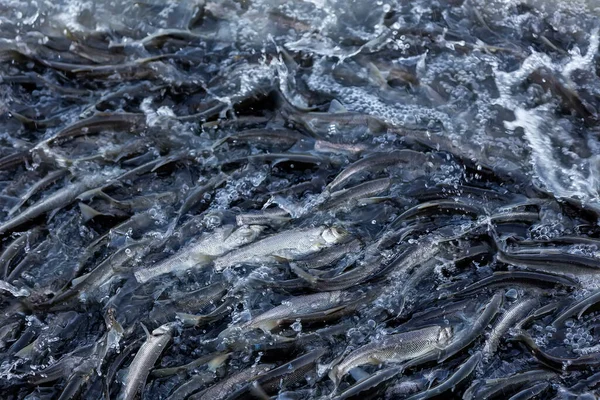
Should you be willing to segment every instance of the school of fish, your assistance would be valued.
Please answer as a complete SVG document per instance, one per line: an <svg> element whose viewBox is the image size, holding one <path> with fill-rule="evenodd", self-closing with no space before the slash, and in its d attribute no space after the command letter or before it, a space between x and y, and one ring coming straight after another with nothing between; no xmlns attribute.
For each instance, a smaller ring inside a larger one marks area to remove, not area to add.
<svg viewBox="0 0 600 400"><path fill-rule="evenodd" d="M339 0L194 0L134 2L63 0L53 2L0 0L0 400L360 399L600 399L600 66L598 54L600 10L592 1L441 0L395 1Z"/></svg>

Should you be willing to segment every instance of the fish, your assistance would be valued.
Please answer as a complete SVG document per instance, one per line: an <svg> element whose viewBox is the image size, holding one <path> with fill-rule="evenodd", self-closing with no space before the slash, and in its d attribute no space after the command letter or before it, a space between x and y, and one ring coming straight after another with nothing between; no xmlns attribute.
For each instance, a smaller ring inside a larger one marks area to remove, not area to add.
<svg viewBox="0 0 600 400"><path fill-rule="evenodd" d="M9 217L14 215L30 198L40 190L49 185L53 182L59 179L64 176L68 171L64 169L60 169L49 173L43 178L37 182L33 184L25 194L21 197L19 202L9 210L8 215Z"/></svg>
<svg viewBox="0 0 600 400"><path fill-rule="evenodd" d="M314 253L343 241L348 235L345 231L338 227L318 226L320 227L301 229L294 229L286 231L267 237L249 245L242 247L216 259L213 264L216 271L222 271L226 268L242 263L247 264L254 264L281 259L292 260Z"/></svg>
<svg viewBox="0 0 600 400"><path fill-rule="evenodd" d="M333 398L336 400L343 400L354 397L362 392L365 392L387 381L395 378L402 373L402 369L399 367L394 367L381 370L375 373L371 376L365 379L360 381Z"/></svg>
<svg viewBox="0 0 600 400"><path fill-rule="evenodd" d="M151 372L150 376L155 377L166 377L188 371L195 369L199 367L204 364L209 364L209 370L216 370L217 367L227 360L231 353L212 353L204 356L200 357L193 361L187 364L175 367L171 367L165 368L155 369Z"/></svg>
<svg viewBox="0 0 600 400"><path fill-rule="evenodd" d="M325 319L339 311L343 310L349 304L362 297L360 293L357 295L353 293L338 291L331 291L289 298L283 301L281 305L276 307L257 316L241 326L242 329L246 329L259 328L265 331L270 331L285 321L308 320L316 318Z"/></svg>
<svg viewBox="0 0 600 400"><path fill-rule="evenodd" d="M0 264L3 265L3 275L5 279L8 277L10 266L11 261L17 256L17 254L26 249L34 242L39 238L42 232L39 228L33 228L14 239L4 250L0 256Z"/></svg>
<svg viewBox="0 0 600 400"><path fill-rule="evenodd" d="M299 132L287 129L251 129L242 131L224 138L218 141L212 146L213 150L221 146L225 143L232 145L243 143L265 149L272 150L276 148L282 151L286 151L299 142L306 141L310 139Z"/></svg>
<svg viewBox="0 0 600 400"><path fill-rule="evenodd" d="M541 286L541 284L558 285L575 288L580 285L577 281L569 277L549 273L532 271L520 271L514 270L512 271L503 271L495 272L491 275L476 282L455 293L454 296L459 296L468 295L485 288L509 285L515 282L535 286Z"/></svg>
<svg viewBox="0 0 600 400"><path fill-rule="evenodd" d="M390 178L383 178L366 182L358 185L351 188L345 189L332 193L329 198L320 208L323 210L334 210L343 206L352 207L352 204L362 199L377 195L387 190L390 186L392 182Z"/></svg>
<svg viewBox="0 0 600 400"><path fill-rule="evenodd" d="M455 371L455 373L442 383L423 392L408 397L407 399L416 400L431 398L450 390L454 390L456 386L469 377L482 360L483 356L481 352L476 352Z"/></svg>
<svg viewBox="0 0 600 400"><path fill-rule="evenodd" d="M213 232L203 234L197 241L189 244L172 256L148 268L140 269L134 272L136 280L140 283L145 283L152 279L167 273L181 272L198 266L207 265L211 260L229 252L237 248L253 242L264 230L264 226L253 225L248 226L243 226L236 229L232 226L221 227Z"/></svg>
<svg viewBox="0 0 600 400"><path fill-rule="evenodd" d="M292 219L287 211L279 208L269 209L271 208L257 212L240 214L236 216L236 222L238 226L251 225L255 225L279 227L290 221Z"/></svg>
<svg viewBox="0 0 600 400"><path fill-rule="evenodd" d="M190 400L203 400L223 398L233 393L236 388L245 384L247 384L259 378L263 374L273 368L273 366L269 364L259 364L232 375L223 381L216 384L203 391L189 397Z"/></svg>
<svg viewBox="0 0 600 400"><path fill-rule="evenodd" d="M465 400L471 400L481 398L493 398L497 396L505 396L512 391L517 391L524 385L537 381L547 381L556 377L557 373L553 371L540 369L535 369L526 371L520 371L511 376L493 379L487 379L482 382L478 380L466 390L463 396Z"/></svg>
<svg viewBox="0 0 600 400"><path fill-rule="evenodd" d="M502 292L497 292L492 297L489 302L474 321L470 322L463 333L457 332L454 337L455 340L452 341L442 349L438 358L438 362L442 362L453 356L473 342L483 331L494 318L502 305L504 296Z"/></svg>
<svg viewBox="0 0 600 400"><path fill-rule="evenodd" d="M513 265L527 269L538 270L557 274L578 276L582 275L598 273L600 270L600 263L596 260L578 255L569 254L557 249L540 249L533 252L507 253L500 250L497 256L498 261L511 265Z"/></svg>
<svg viewBox="0 0 600 400"><path fill-rule="evenodd" d="M341 189L347 182L359 173L371 171L378 171L382 169L396 165L425 165L428 160L426 154L408 150L399 150L388 153L377 154L361 159L348 166L341 172L337 176L327 187L330 192Z"/></svg>
<svg viewBox="0 0 600 400"><path fill-rule="evenodd" d="M138 351L132 362L128 368L128 372L122 389L117 399L124 400L131 400L135 398L138 392L144 385L151 369L172 339L174 325L170 323L161 326L155 329L150 333L145 329L147 338Z"/></svg>
<svg viewBox="0 0 600 400"><path fill-rule="evenodd" d="M341 379L348 371L356 367L367 364L379 364L388 362L396 363L413 359L428 353L431 351L439 348L448 342L452 336L452 328L436 325L416 330L400 333L394 335L384 336L381 341L374 341L355 350L346 356L336 365L329 371L329 377L337 387Z"/></svg>
<svg viewBox="0 0 600 400"><path fill-rule="evenodd" d="M130 244L123 247L114 253L104 261L93 268L90 272L75 279L71 282L71 287L64 289L61 293L51 299L43 305L54 308L58 308L66 306L73 297L83 295L87 301L94 291L108 280L122 273L125 269L130 268L129 264L148 251L149 240L142 240Z"/></svg>
<svg viewBox="0 0 600 400"><path fill-rule="evenodd" d="M527 347L539 362L557 371L561 371L588 368L592 366L600 364L600 355L597 353L588 354L575 358L563 358L552 355L542 350L529 334L521 330L521 331L514 336L513 339L522 343Z"/></svg>
<svg viewBox="0 0 600 400"><path fill-rule="evenodd" d="M106 182L107 178L100 174L98 175L85 177L85 178L75 182L55 192L34 204L0 225L0 234L5 234L36 218L54 210L62 208L73 202L83 193Z"/></svg>
<svg viewBox="0 0 600 400"><path fill-rule="evenodd" d="M552 323L552 326L557 327L562 326L568 318L574 315L579 319L585 312L585 311L600 301L600 291L596 291L591 294L583 299L573 304L556 317Z"/></svg>
<svg viewBox="0 0 600 400"><path fill-rule="evenodd" d="M267 393L273 393L295 384L306 379L306 375L313 367L316 362L326 353L326 349L318 348L307 353L291 361L269 371L264 373L253 382L253 386L259 387Z"/></svg>
<svg viewBox="0 0 600 400"><path fill-rule="evenodd" d="M191 189L186 195L186 197L179 210L176 217L172 223L169 233L176 227L181 217L198 205L199 202L201 202L203 197L208 193L225 182L228 177L226 174L220 173L216 176L211 178L204 184Z"/></svg>
<svg viewBox="0 0 600 400"><path fill-rule="evenodd" d="M535 384L528 387L511 396L508 400L525 400L533 398L541 394L550 386L550 382L540 382L542 383Z"/></svg>
<svg viewBox="0 0 600 400"><path fill-rule="evenodd" d="M499 343L503 336L507 333L509 329L513 327L539 304L539 300L535 298L518 300L514 305L503 314L492 330L482 349L482 356L484 360L488 361L495 353Z"/></svg>

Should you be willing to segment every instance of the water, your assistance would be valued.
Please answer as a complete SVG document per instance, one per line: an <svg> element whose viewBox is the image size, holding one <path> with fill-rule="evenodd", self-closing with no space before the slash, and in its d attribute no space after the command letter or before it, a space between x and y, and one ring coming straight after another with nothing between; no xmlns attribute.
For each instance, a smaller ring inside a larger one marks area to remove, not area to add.
<svg viewBox="0 0 600 400"><path fill-rule="evenodd" d="M184 383L196 379L196 391L211 390L254 365L280 367L297 358L298 376L287 373L257 380L267 395L283 398L329 398L402 361L365 363L335 384L327 375L348 352L391 335L432 325L451 326L457 340L489 312L495 311L467 345L439 364L445 353L355 393L359 397L400 398L439 386L484 345L498 321L520 301L534 298L537 315L520 327L544 353L531 352L514 321L501 335L499 349L441 397L482 396L499 379L542 368L548 376L527 382L551 381L538 397L572 399L597 390L598 339L597 304L600 193L598 123L598 60L600 4L592 1L470 1L194 0L137 2L62 0L52 2L0 0L0 214L1 252L0 397L10 399L117 398L135 374L126 372L149 331L166 324L171 337L139 378L144 399L165 399ZM225 238L218 246L196 250L197 267L138 283L134 273L174 256L211 232L236 232L239 214L250 215L265 227L250 245ZM345 296L315 315L293 301L307 295L341 289ZM225 362L209 367L203 362L162 377L149 371L180 366L219 351L231 353ZM278 316L270 333L251 327L253 319L283 304L292 309L287 317ZM317 227L336 228L304 247L300 236L286 242L286 234ZM216 396L249 397L249 377ZM261 240L283 234L283 247L262 251ZM358 165L358 171L337 188L330 182ZM228 255L249 249L243 263L226 264ZM491 311L495 293L502 295L503 305ZM522 383L513 387L507 396L528 388ZM340 196L351 197L333 206Z"/></svg>

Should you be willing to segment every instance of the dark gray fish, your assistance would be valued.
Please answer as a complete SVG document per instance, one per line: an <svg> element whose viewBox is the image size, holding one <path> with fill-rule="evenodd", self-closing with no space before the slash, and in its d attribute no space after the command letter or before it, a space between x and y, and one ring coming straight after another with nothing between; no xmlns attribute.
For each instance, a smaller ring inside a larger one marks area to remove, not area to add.
<svg viewBox="0 0 600 400"><path fill-rule="evenodd" d="M524 284L535 286L548 285L563 285L561 286L576 288L580 286L577 281L569 277L542 272L528 271L499 271L468 286L454 294L457 296L466 296L482 289L487 288L510 285L515 283Z"/></svg>
<svg viewBox="0 0 600 400"><path fill-rule="evenodd" d="M279 391L287 387L292 386L305 379L306 375L314 366L319 359L326 353L326 349L316 349L276 368L264 373L253 382L253 385L259 387L267 393L271 393Z"/></svg>
<svg viewBox="0 0 600 400"><path fill-rule="evenodd" d="M391 368L387 368L377 372L368 378L358 382L332 399L339 400L344 400L358 395L362 392L368 391L385 382L395 378L402 373L402 367L393 367Z"/></svg>
<svg viewBox="0 0 600 400"><path fill-rule="evenodd" d="M448 391L453 390L463 381L469 377L482 360L483 356L480 352L476 352L456 370L454 374L445 381L439 385L425 391L409 397L407 398L412 400L432 398Z"/></svg>
<svg viewBox="0 0 600 400"><path fill-rule="evenodd" d="M350 207L359 200L378 195L388 190L392 182L390 178L383 178L366 182L350 188L341 190L333 193L320 208L323 210L334 210L343 206Z"/></svg>
<svg viewBox="0 0 600 400"><path fill-rule="evenodd" d="M557 316L551 324L555 327L562 326L567 319L575 315L579 320L583 314L591 307L600 302L600 291L595 291L595 292L581 300L573 304Z"/></svg>
<svg viewBox="0 0 600 400"><path fill-rule="evenodd" d="M426 154L408 150L400 150L387 153L375 154L360 160L348 166L340 173L336 177L328 186L329 191L334 191L340 189L351 179L358 174L364 172L380 171L382 169L396 165L410 165L414 166L418 165L423 166L428 162L428 158Z"/></svg>
<svg viewBox="0 0 600 400"><path fill-rule="evenodd" d="M538 270L557 274L577 276L591 274L596 274L600 272L600 261L587 257L567 253L558 249L535 249L530 251L521 251L518 253L508 253L503 251L499 251L497 257L498 261L511 265L513 265L527 269Z"/></svg>
<svg viewBox="0 0 600 400"><path fill-rule="evenodd" d="M454 336L455 340L453 340L445 347L441 351L439 357L439 362L442 362L458 353L461 350L469 345L479 336L480 336L489 324L494 318L502 306L504 294L499 292L497 292L491 299L490 301L471 324L470 322L467 328L466 326L463 332L456 332Z"/></svg>
<svg viewBox="0 0 600 400"><path fill-rule="evenodd" d="M269 150L278 149L282 151L288 150L298 142L310 140L311 139L295 131L284 129L250 129L226 137L218 141L213 145L213 149L216 149L226 143L233 145L240 143L248 144L262 149L263 148Z"/></svg>
<svg viewBox="0 0 600 400"><path fill-rule="evenodd" d="M534 398L544 392L550 386L550 382L542 382L535 384L528 387L511 396L508 400L526 400Z"/></svg>
<svg viewBox="0 0 600 400"><path fill-rule="evenodd" d="M10 263L21 251L26 250L38 239L42 232L39 228L34 228L17 237L8 245L0 256L0 265L3 265L4 274L3 272L4 279L6 279L8 275L10 268Z"/></svg>
<svg viewBox="0 0 600 400"><path fill-rule="evenodd" d="M99 186L106 182L108 177L100 175L88 176L59 190L44 198L29 207L17 215L6 221L0 227L0 234L5 234L38 217L47 213L64 207L70 204L79 196L83 193L91 189Z"/></svg>
<svg viewBox="0 0 600 400"><path fill-rule="evenodd" d="M596 353L588 354L575 358L563 358L552 355L542 350L534 340L528 333L521 331L514 338L514 340L524 343L538 361L543 364L557 371L568 371L576 369L585 369L600 364L600 354Z"/></svg>
<svg viewBox="0 0 600 400"><path fill-rule="evenodd" d="M465 392L463 396L465 400L501 398L505 398L507 393L516 392L525 385L537 381L547 381L557 377L557 373L552 371L540 369L535 369L522 372L518 372L512 376L494 379L487 379L483 381L475 381Z"/></svg>
<svg viewBox="0 0 600 400"><path fill-rule="evenodd" d="M226 398L234 392L237 387L245 385L257 379L266 372L272 369L273 366L268 364L259 364L232 375L228 378L201 392L191 396L189 400L200 400L219 399Z"/></svg>

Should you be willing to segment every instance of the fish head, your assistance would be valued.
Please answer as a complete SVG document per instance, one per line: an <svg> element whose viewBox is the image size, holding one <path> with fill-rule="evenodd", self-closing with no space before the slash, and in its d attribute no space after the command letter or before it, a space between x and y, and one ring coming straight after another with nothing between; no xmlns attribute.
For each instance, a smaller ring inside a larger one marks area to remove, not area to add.
<svg viewBox="0 0 600 400"><path fill-rule="evenodd" d="M444 344L448 342L449 342L453 335L453 330L451 326L446 326L448 327L443 327L440 331L438 337L438 344Z"/></svg>
<svg viewBox="0 0 600 400"><path fill-rule="evenodd" d="M246 242L252 242L263 232L266 227L261 225L246 225L238 228L237 233L240 239Z"/></svg>
<svg viewBox="0 0 600 400"><path fill-rule="evenodd" d="M340 227L327 227L321 235L327 244L333 244L338 243L342 241L349 236L349 232L344 229Z"/></svg>

